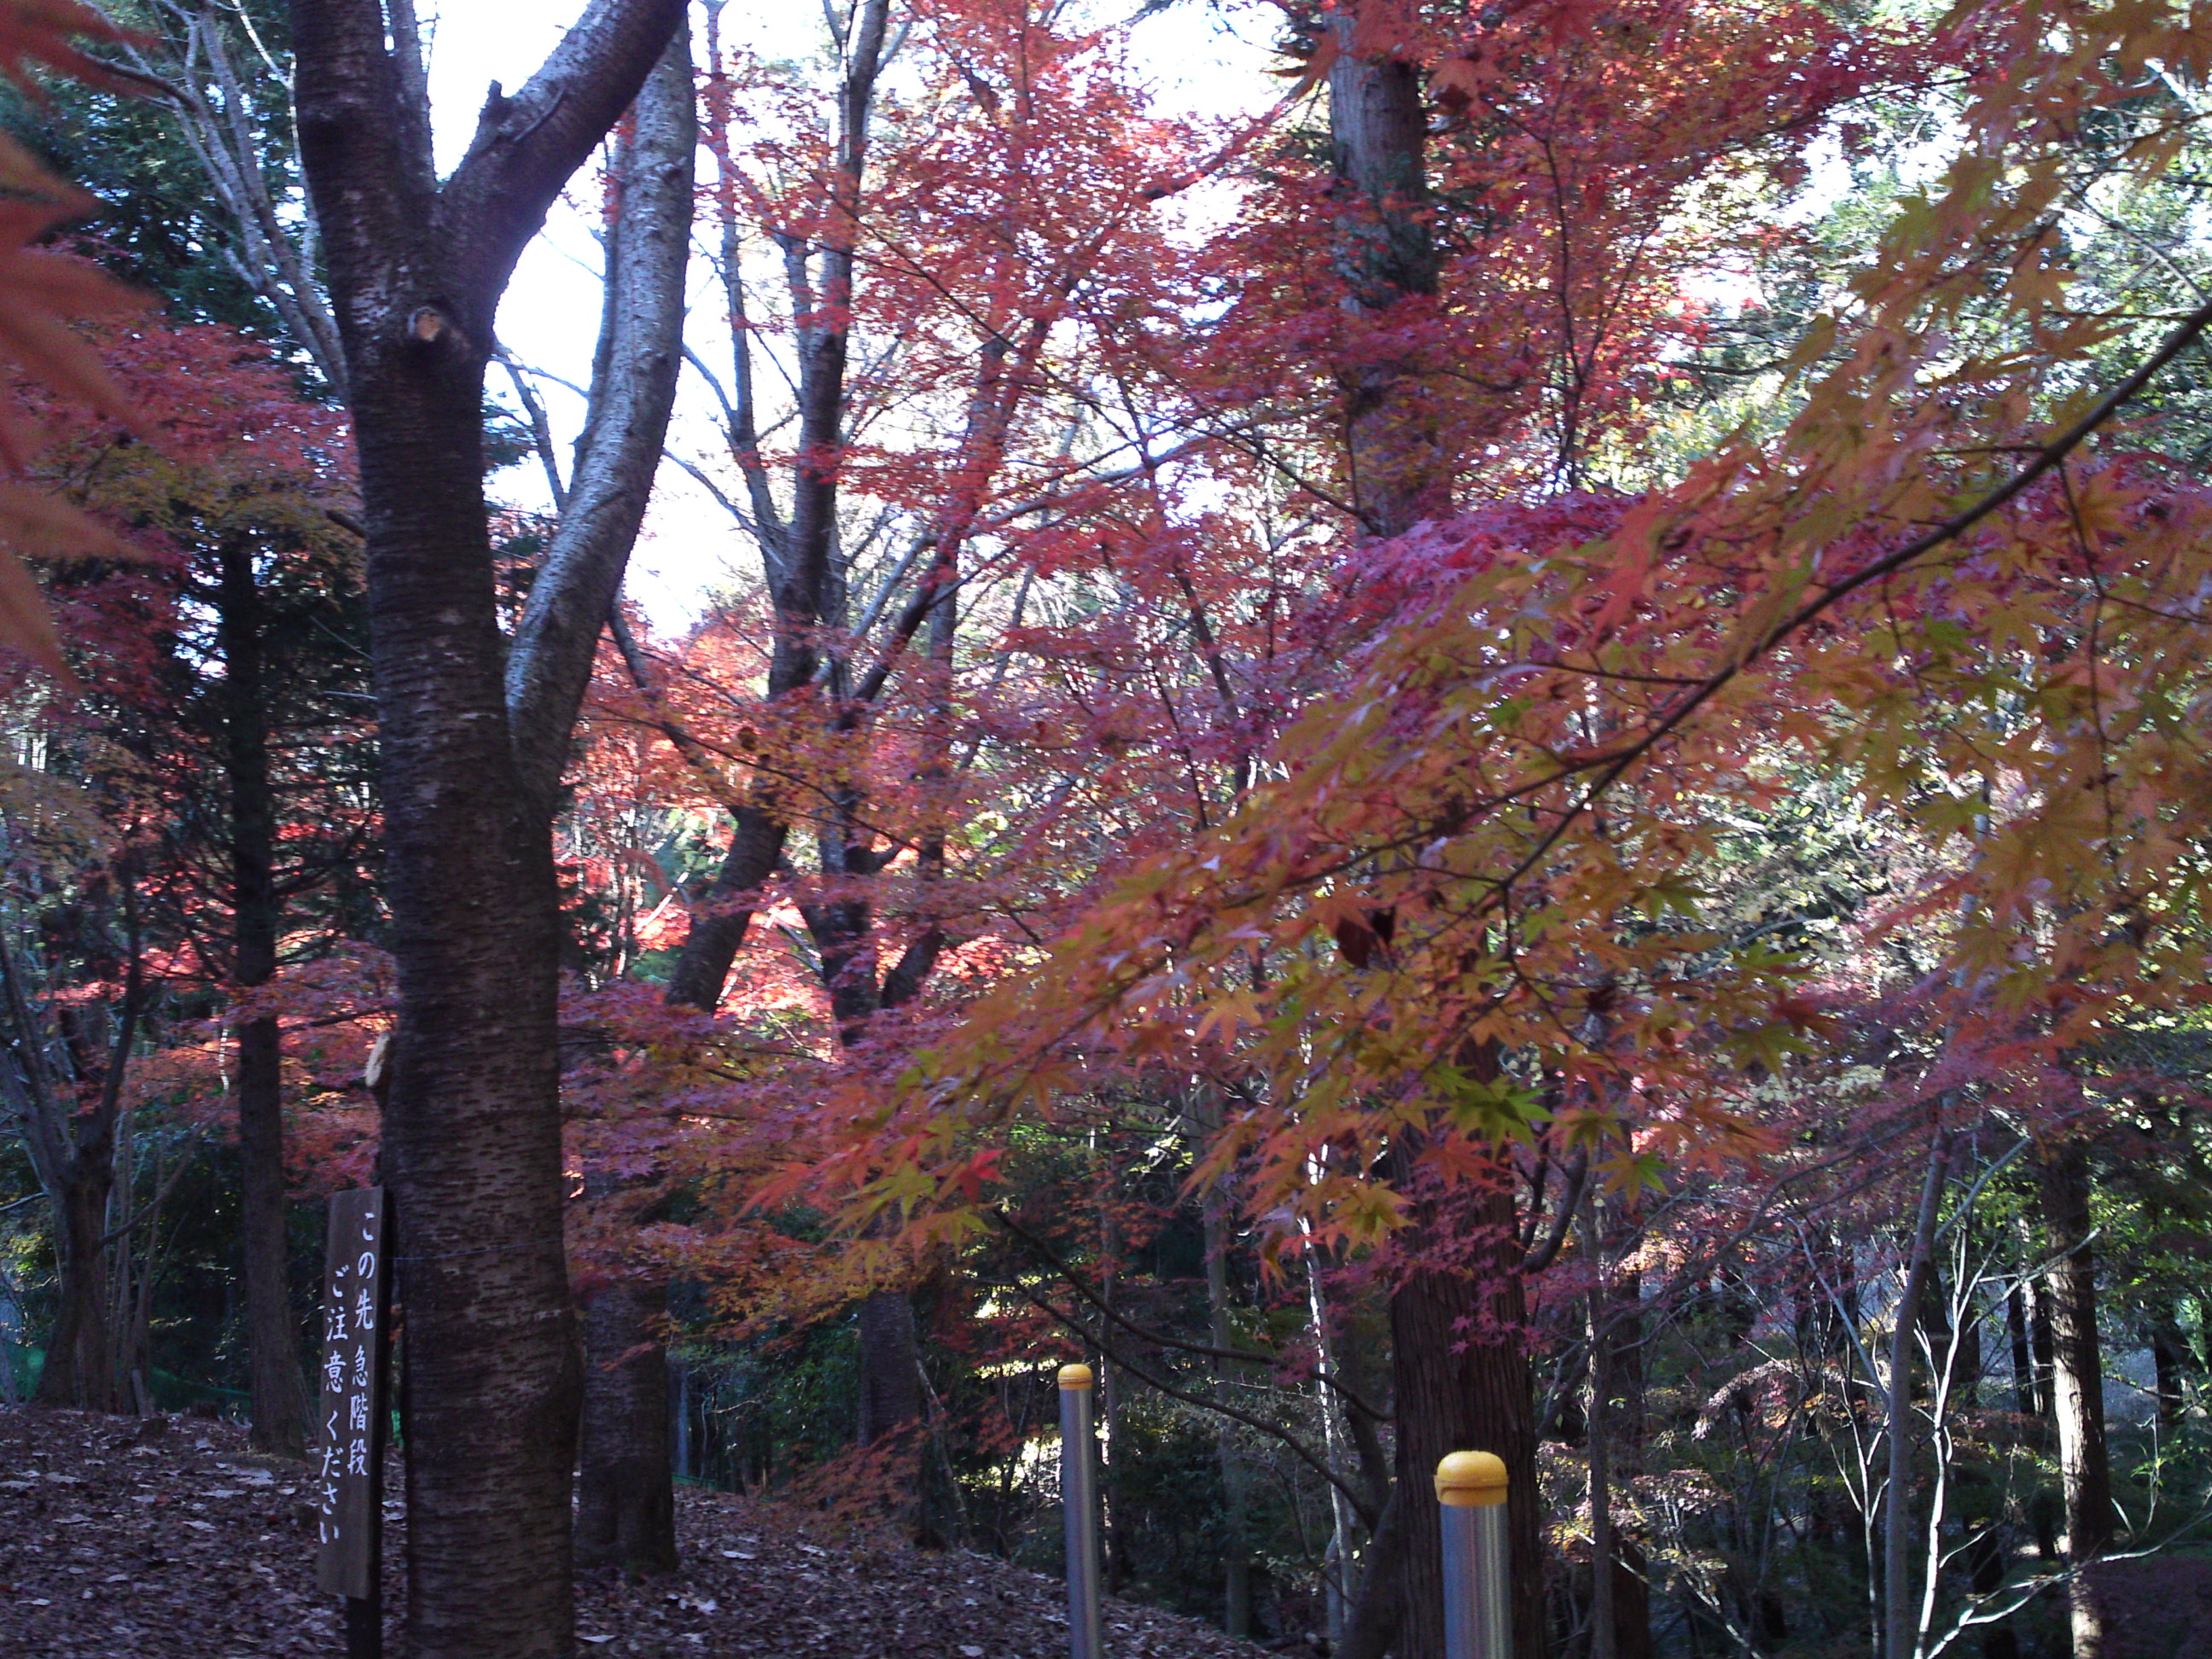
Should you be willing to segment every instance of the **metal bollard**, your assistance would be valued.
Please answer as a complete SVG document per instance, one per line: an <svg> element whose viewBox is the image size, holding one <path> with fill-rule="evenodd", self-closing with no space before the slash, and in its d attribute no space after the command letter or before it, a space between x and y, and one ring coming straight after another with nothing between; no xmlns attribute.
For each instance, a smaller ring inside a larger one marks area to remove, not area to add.
<svg viewBox="0 0 2212 1659"><path fill-rule="evenodd" d="M1434 1477L1441 1515L1446 1659L1511 1659L1513 1646L1506 1517L1508 1474L1503 1459L1486 1452L1457 1451L1442 1459Z"/></svg>
<svg viewBox="0 0 2212 1659"><path fill-rule="evenodd" d="M1070 1655L1073 1659L1103 1659L1099 1584L1098 1515L1095 1474L1092 1409L1093 1372L1086 1364L1063 1365L1059 1373L1061 1431L1061 1489L1064 1508Z"/></svg>

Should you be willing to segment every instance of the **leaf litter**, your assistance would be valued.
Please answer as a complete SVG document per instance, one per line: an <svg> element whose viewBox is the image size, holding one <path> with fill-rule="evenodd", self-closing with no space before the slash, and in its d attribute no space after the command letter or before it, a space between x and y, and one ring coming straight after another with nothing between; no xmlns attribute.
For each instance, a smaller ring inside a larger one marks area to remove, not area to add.
<svg viewBox="0 0 2212 1659"><path fill-rule="evenodd" d="M0 1651L15 1659L253 1659L328 1655L342 1647L339 1603L314 1585L314 1534L301 1465L248 1451L243 1426L182 1417L135 1419L12 1407L0 1410ZM611 1568L579 1573L576 1586L579 1652L616 1659L792 1659L867 1651L919 1659L1057 1659L1067 1650L1060 1583L968 1551L922 1551L880 1534L852 1535L788 1504L680 1488L677 1508L684 1567L667 1577L640 1578ZM1267 1650L1192 1620L1132 1603L1109 1601L1105 1630L1113 1659L1257 1659ZM396 1456L388 1474L386 1591L391 1652L399 1653L401 1487Z"/></svg>

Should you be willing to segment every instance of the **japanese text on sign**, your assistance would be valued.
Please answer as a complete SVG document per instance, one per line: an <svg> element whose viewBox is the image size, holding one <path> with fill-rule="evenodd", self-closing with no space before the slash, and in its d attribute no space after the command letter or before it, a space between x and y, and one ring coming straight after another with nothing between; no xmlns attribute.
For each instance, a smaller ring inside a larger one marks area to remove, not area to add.
<svg viewBox="0 0 2212 1659"><path fill-rule="evenodd" d="M317 1439L312 1467L313 1492L319 1516L318 1580L324 1590L357 1598L368 1595L376 1558L374 1534L379 1517L374 1473L382 1419L385 1207L383 1188L371 1188L336 1194L331 1202L324 1316L324 1347Z"/></svg>

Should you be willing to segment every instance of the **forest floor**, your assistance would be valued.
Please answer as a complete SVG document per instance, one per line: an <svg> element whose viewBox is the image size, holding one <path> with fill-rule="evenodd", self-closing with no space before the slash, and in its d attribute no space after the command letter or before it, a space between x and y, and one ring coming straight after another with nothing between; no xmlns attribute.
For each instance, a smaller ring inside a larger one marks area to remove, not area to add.
<svg viewBox="0 0 2212 1659"><path fill-rule="evenodd" d="M240 1425L185 1417L137 1419L0 1408L0 1656L15 1659L325 1659L341 1647L336 1602L316 1589L303 1466L248 1452ZM639 1583L611 1570L581 1575L577 1589L580 1653L615 1659L790 1659L866 1655L893 1659L1056 1659L1066 1651L1061 1584L986 1556L851 1538L789 1505L687 1488L677 1495L684 1569L669 1578ZM2212 1655L2212 1558L2171 1557L2109 1564L2098 1575L2111 1629L2110 1659L2204 1659ZM1265 1659L1266 1650L1191 1620L1133 1604L1108 1603L1108 1648L1116 1659ZM397 1565L387 1574L387 1605L397 1610ZM396 1503L390 1507L393 1544L404 1521Z"/></svg>
<svg viewBox="0 0 2212 1659"><path fill-rule="evenodd" d="M336 1602L317 1591L302 1466L249 1453L240 1425L183 1417L143 1419L0 1408L0 1654L12 1659L264 1659L264 1655L326 1657L341 1647ZM794 1659L860 1654L915 1659L1058 1659L1067 1641L1059 1582L963 1551L928 1552L819 1530L793 1507L690 1489L678 1494L684 1569L670 1578L636 1583L611 1570L584 1575L577 1584L580 1652L616 1659ZM1125 1602L1108 1603L1108 1646L1118 1659L1261 1659L1264 1650L1188 1620ZM387 1573L389 1606L398 1595L397 1571Z"/></svg>

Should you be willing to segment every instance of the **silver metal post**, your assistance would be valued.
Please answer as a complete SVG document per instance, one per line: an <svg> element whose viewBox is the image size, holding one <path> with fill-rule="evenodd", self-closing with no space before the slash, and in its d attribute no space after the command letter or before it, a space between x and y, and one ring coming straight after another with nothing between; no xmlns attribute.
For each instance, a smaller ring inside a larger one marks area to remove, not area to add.
<svg viewBox="0 0 2212 1659"><path fill-rule="evenodd" d="M1435 1477L1442 1530L1446 1659L1511 1659L1513 1648L1506 1506L1507 1474L1502 1460L1488 1453L1455 1452L1442 1460Z"/></svg>
<svg viewBox="0 0 2212 1659"><path fill-rule="evenodd" d="M1059 1373L1061 1431L1061 1490L1064 1506L1070 1659L1103 1659L1099 1584L1098 1516L1092 1419L1093 1372L1086 1364L1063 1365Z"/></svg>

